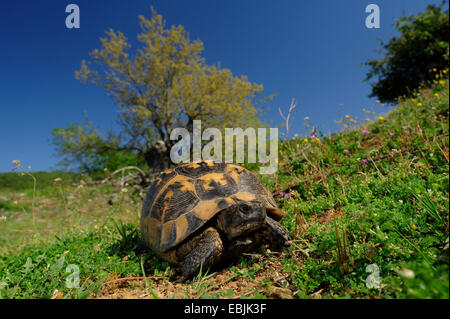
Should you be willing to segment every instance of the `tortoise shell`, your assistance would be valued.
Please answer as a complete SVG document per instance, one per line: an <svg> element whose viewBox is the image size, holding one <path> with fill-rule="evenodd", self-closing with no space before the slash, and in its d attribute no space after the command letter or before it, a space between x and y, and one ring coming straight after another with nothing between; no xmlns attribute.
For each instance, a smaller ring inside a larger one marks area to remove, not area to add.
<svg viewBox="0 0 450 319"><path fill-rule="evenodd" d="M151 249L157 253L165 252L175 247L223 209L240 202L258 202L264 204L267 212L272 218L279 220L283 215L282 211L278 208L271 194L257 177L252 173L239 165L201 161L181 165L163 172L156 178L148 190L141 214L141 229L143 240Z"/></svg>

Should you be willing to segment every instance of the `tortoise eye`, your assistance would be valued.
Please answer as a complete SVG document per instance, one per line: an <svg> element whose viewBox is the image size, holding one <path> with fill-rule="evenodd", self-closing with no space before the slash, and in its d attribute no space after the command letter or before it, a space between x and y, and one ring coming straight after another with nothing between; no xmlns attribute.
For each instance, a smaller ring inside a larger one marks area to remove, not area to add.
<svg viewBox="0 0 450 319"><path fill-rule="evenodd" d="M243 204L245 205L241 205L239 208L239 209L242 213L247 214L251 212L251 207L249 205Z"/></svg>

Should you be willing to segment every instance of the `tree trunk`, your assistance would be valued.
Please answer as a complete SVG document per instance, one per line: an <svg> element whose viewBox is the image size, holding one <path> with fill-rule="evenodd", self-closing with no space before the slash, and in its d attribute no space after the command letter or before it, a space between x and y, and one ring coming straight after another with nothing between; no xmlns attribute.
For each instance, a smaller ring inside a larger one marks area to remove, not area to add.
<svg viewBox="0 0 450 319"><path fill-rule="evenodd" d="M170 148L166 147L165 143L161 139L155 143L155 145L144 153L145 159L149 167L149 171L154 173L162 171L168 169L170 164Z"/></svg>

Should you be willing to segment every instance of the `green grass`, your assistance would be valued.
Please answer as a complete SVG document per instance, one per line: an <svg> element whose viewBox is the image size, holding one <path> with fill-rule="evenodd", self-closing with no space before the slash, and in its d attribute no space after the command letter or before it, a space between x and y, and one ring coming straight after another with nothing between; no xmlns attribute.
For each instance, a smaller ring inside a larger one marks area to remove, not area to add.
<svg viewBox="0 0 450 319"><path fill-rule="evenodd" d="M136 248L134 245L136 233L132 232L132 237L125 235L130 227L126 225L121 226L123 231L122 236L116 234L121 232L108 224L104 225L97 230L88 233L80 231L60 239L56 237L55 244L26 248L13 258L5 256L0 257L0 270L1 274L0 285L1 298L50 298L56 290L63 292L65 298L86 298L91 293L97 291L102 282L116 277L121 274L133 275L137 276L141 275L140 261L145 259L145 265L148 273L156 272L163 267L168 265L157 260L147 253L138 256L135 252ZM79 288L66 288L66 282L73 271L67 266L76 265L79 270L80 279Z"/></svg>
<svg viewBox="0 0 450 319"><path fill-rule="evenodd" d="M108 184L88 185L89 177L51 173L47 174L39 174L31 173L37 180L36 193L33 192L33 186L29 189L19 188L15 191L10 184L4 188L0 188L0 216L6 219L6 223L0 221L0 255L18 251L32 245L52 243L56 236L63 237L81 230L86 232L95 230L108 220L119 217L123 220L136 222L140 209L140 198L132 192L126 193ZM32 180L31 176L18 173L11 173L9 179L23 179ZM113 205L109 205L108 202L114 194L119 200ZM54 178L62 178L60 182L54 184ZM38 178L46 175L43 182ZM75 183L71 176L81 182Z"/></svg>
<svg viewBox="0 0 450 319"><path fill-rule="evenodd" d="M266 178L267 183L280 190L288 189L291 194L289 198L278 196L281 207L289 213L283 223L293 235L299 226L296 217L300 211L309 223L309 228L298 234L299 245L308 252L312 258L306 259L305 264L288 267L292 282L300 289L299 297L307 297L321 288L323 297L449 298L448 260L448 217L449 212L448 145L448 81L446 85L427 90L415 100L406 100L384 118L365 125L351 128L315 143L300 141L290 141L281 149L282 163L276 179ZM342 273L338 256L336 234L333 223L336 219L344 224L355 267L346 273ZM365 284L366 267L372 263L378 266L382 289L368 289ZM362 134L363 129L369 130L371 134ZM403 271L413 275L402 277ZM418 108L417 102L424 105Z"/></svg>
<svg viewBox="0 0 450 319"><path fill-rule="evenodd" d="M138 225L142 202L130 189L127 193L108 185L88 185L78 183L82 178L75 176L36 174L38 192L34 197L28 177L2 173L0 187L0 216L6 216L6 222L0 222L0 298L87 298L124 289L133 296L198 298L449 298L449 255L448 251L449 211L449 166L448 81L431 89L425 90L415 99L402 100L398 106L383 118L376 116L366 123L356 124L348 119L342 120L342 132L315 140L298 137L280 145L279 169L276 175L260 176L265 184L278 195L274 197L286 214L282 222L293 238L293 245L282 253L268 253L263 249L250 256L243 256L227 269L214 274L202 272L194 281L183 284L174 284L172 275L174 271L171 266L140 247ZM71 274L69 264L79 268L80 288L67 288L66 281ZM105 290L105 282L128 278L148 277L145 281L136 280L126 285ZM119 196L119 201L110 206L107 202L114 192ZM53 186L53 179L63 176L62 186ZM373 277L379 286L366 285ZM36 228L32 224L31 211L36 217ZM173 288L170 292L162 294L169 286ZM247 168L256 169L257 165L251 164Z"/></svg>
<svg viewBox="0 0 450 319"><path fill-rule="evenodd" d="M0 173L0 190L17 191L31 191L33 188L33 179L13 172L9 173ZM82 179L82 175L80 174L69 172L32 172L33 176L39 181L39 191L54 187L54 178L61 178L68 183L77 183Z"/></svg>

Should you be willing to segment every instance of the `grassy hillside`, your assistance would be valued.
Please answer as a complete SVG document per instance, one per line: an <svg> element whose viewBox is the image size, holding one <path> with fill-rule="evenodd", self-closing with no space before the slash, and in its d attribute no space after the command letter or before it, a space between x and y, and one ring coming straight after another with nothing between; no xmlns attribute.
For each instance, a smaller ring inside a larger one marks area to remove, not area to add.
<svg viewBox="0 0 450 319"><path fill-rule="evenodd" d="M12 172L10 173L0 173L0 190L19 191L23 191L32 190L34 183L32 178L23 178L24 175ZM33 172L33 176L39 181L39 190L41 190L53 187L55 177L56 178L61 178L68 182L74 183L79 182L81 178L80 174L68 172Z"/></svg>
<svg viewBox="0 0 450 319"><path fill-rule="evenodd" d="M442 81L432 89L418 92L416 98L402 101L398 107L386 116L375 116L372 122L349 129L345 132L315 142L310 139L291 141L281 151L282 156L280 170L275 178L267 178L266 183L276 190L283 190L278 195L279 204L289 214L283 222L296 237L305 257L300 265L295 264L290 275L292 282L300 291L299 296L306 297L319 290L325 297L361 297L406 298L448 298L448 271L449 189L448 82ZM379 269L380 289L366 289L365 280L373 268ZM341 241L340 253L336 237ZM350 115L346 123L352 124Z"/></svg>
<svg viewBox="0 0 450 319"><path fill-rule="evenodd" d="M281 221L293 238L291 247L282 252L271 252L262 247L260 251L240 257L232 266L212 274L203 274L191 281L183 284L173 281L173 268L138 246L138 223L142 201L128 186L122 189L107 185L88 185L84 176L75 181L66 176L48 186L45 192L33 192L30 185L19 190L6 185L4 175L0 176L0 280L0 298L87 298L186 298L422 298L449 298L448 238L449 226L449 165L448 80L438 79L433 88L418 92L416 98L399 101L399 106L383 117L372 114L365 123L357 125L351 114L341 120L342 132L321 138L296 137L280 146L279 171L274 175L260 177L274 193L278 204L288 215ZM67 288L66 282L73 273L69 265L79 267L80 288ZM37 175L37 190L44 179ZM255 169L256 165L248 165L248 169ZM32 178L27 175L16 178Z"/></svg>

